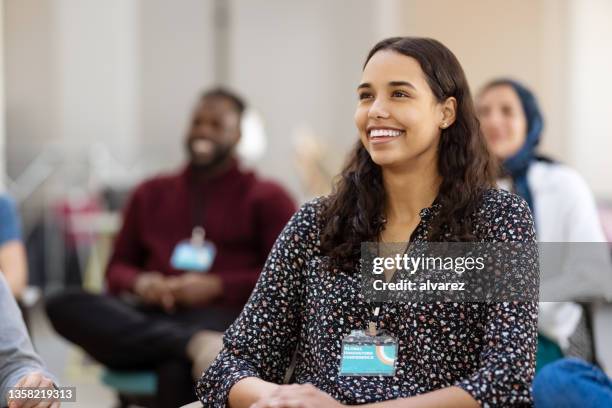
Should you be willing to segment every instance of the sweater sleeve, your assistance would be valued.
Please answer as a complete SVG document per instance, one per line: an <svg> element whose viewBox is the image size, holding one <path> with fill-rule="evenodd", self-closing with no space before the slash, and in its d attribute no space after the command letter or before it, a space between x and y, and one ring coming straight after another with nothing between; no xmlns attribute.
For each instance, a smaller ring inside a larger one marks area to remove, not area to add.
<svg viewBox="0 0 612 408"><path fill-rule="evenodd" d="M520 407L532 405L531 385L535 372L535 357L537 338L537 298L533 301L517 302L496 302L489 305L484 316L484 336L480 367L472 375L456 384L470 394L484 407ZM495 242L523 242L535 245L535 233L531 213L526 202L518 196L509 194L500 210L494 217L488 240ZM533 256L518 257L523 264L518 263L514 265L513 272L518 279L529 280L534 274L537 280L538 269L537 253L532 253Z"/></svg>
<svg viewBox="0 0 612 408"><path fill-rule="evenodd" d="M315 242L318 238L316 231L316 211L314 205L310 203L304 205L290 220L277 239L267 260L254 290L240 316L225 333L223 349L209 369L205 372L197 384L196 391L201 402L208 407L225 407L230 390L236 382L247 377L257 377L270 382L281 383L289 365L300 335L301 300L304 278L303 269L315 250Z"/></svg>
<svg viewBox="0 0 612 408"><path fill-rule="evenodd" d="M137 276L141 272L145 257L145 250L141 238L140 216L144 199L144 187L140 186L133 194L124 210L122 226L115 240L114 245L113 252L107 268L106 279L109 292L116 295L126 291L131 291Z"/></svg>
<svg viewBox="0 0 612 408"><path fill-rule="evenodd" d="M245 304L255 285L265 262L277 238L285 225L294 213L296 209L293 200L281 187L274 183L267 182L259 185L252 198L253 202L257 235L256 243L261 261L260 266L231 271L231 273L219 273L223 286L224 303L241 306Z"/></svg>

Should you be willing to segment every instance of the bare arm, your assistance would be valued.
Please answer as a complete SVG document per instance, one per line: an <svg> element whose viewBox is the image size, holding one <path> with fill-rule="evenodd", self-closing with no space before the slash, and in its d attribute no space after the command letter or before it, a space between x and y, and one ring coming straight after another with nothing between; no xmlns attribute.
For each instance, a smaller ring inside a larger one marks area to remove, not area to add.
<svg viewBox="0 0 612 408"><path fill-rule="evenodd" d="M0 270L4 275L10 289L15 298L19 299L27 285L28 273L25 249L22 242L18 240L13 240L6 243L0 247Z"/></svg>
<svg viewBox="0 0 612 408"><path fill-rule="evenodd" d="M244 388L241 381L234 386L236 390L236 406L232 400L233 388L230 394L230 408L293 408L297 407L304 408L340 408L344 406L329 395L310 384L304 384L282 385L275 388L265 388L267 384L260 385L256 382L245 381L250 379L244 379ZM453 386L416 396L363 405L368 408L477 408L481 406L469 393L458 387ZM254 400L258 394L260 399Z"/></svg>
<svg viewBox="0 0 612 408"><path fill-rule="evenodd" d="M467 392L459 387L452 386L409 398L405 398L365 405L363 407L372 408L460 408L479 408L480 404Z"/></svg>
<svg viewBox="0 0 612 408"><path fill-rule="evenodd" d="M237 382L230 390L228 401L229 408L249 408L254 403L260 399L274 392L279 386L278 384L270 383L255 377L247 377Z"/></svg>

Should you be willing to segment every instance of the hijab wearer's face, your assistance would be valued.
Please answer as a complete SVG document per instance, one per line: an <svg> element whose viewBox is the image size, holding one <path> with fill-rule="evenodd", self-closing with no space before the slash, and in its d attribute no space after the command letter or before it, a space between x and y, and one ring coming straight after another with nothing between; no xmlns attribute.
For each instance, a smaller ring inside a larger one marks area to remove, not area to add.
<svg viewBox="0 0 612 408"><path fill-rule="evenodd" d="M444 119L443 108L437 101L417 60L390 50L383 50L378 52L369 60L362 73L361 84L358 88L359 100L354 118L363 145L375 163L383 167L402 168L418 166L432 160L437 160L437 148Z"/></svg>
<svg viewBox="0 0 612 408"><path fill-rule="evenodd" d="M502 160L508 159L518 152L525 142L527 134L527 121L518 95L510 85L498 85L485 90L479 97L476 103L477 111L483 134L489 149L493 155Z"/></svg>

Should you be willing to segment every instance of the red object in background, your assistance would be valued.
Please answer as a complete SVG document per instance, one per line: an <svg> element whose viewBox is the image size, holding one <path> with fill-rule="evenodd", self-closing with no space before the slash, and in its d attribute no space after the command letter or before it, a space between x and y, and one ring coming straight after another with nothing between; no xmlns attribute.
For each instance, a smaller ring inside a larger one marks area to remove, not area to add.
<svg viewBox="0 0 612 408"><path fill-rule="evenodd" d="M66 198L58 202L54 205L53 212L57 217L60 224L63 228L66 247L73 248L84 244L90 246L96 237L92 232L82 228L77 228L73 220L78 217L99 215L104 209L100 197L96 194L89 194L85 192L78 192L76 193L68 194Z"/></svg>

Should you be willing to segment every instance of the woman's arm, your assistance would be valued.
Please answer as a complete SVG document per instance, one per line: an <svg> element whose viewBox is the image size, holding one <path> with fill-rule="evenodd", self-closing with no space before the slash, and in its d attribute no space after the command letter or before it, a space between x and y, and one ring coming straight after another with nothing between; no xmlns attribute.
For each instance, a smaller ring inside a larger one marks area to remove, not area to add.
<svg viewBox="0 0 612 408"><path fill-rule="evenodd" d="M197 384L196 391L202 403L209 407L226 407L229 397L232 408L238 408L246 406L274 388L274 384L282 384L299 339L301 319L301 299L304 279L303 270L309 259L317 250L315 243L318 237L316 218L316 204L307 203L291 218L277 239L264 266L255 288L239 317L226 332L224 338L224 347L215 361Z"/></svg>
<svg viewBox="0 0 612 408"><path fill-rule="evenodd" d="M535 354L537 338L537 300L520 302L509 299L497 299L496 303L489 304L483 317L484 336L482 340L479 369L453 386L434 391L414 397L381 403L372 405L388 408L411 407L427 408L432 407L478 407L484 405L495 407L511 407L531 404L531 382L535 372ZM507 279L525 289L523 293L533 293L533 285L537 284L538 262L535 240L535 232L532 217L526 202L514 194L504 198L504 203L496 214L492 214L489 231L486 238L487 242L507 242L510 247L519 243L525 243L521 256L512 259L512 267L507 269L513 273Z"/></svg>
<svg viewBox="0 0 612 408"><path fill-rule="evenodd" d="M537 300L520 302L509 299L497 299L498 302L489 304L483 317L484 336L482 340L479 369L470 376L452 386L410 398L391 401L373 405L387 408L412 407L426 408L433 407L477 407L484 405L495 407L507 407L531 405L531 382L535 372L535 354L537 338ZM490 228L486 237L486 242L507 242L511 247L515 243L526 243L521 254L508 270L512 272L512 276L507 277L508 281L523 285L526 294L533 292L533 285L537 283L538 267L535 234L532 217L526 202L514 194L504 198L504 203L497 212L491 216Z"/></svg>
<svg viewBox="0 0 612 408"><path fill-rule="evenodd" d="M17 299L21 296L27 284L27 265L25 249L22 242L20 217L14 201L8 196L4 194L0 194L0 270L4 275L13 294Z"/></svg>
<svg viewBox="0 0 612 408"><path fill-rule="evenodd" d="M377 403L364 405L365 408L479 408L480 404L466 391L458 387L452 386L413 397L409 398L404 398Z"/></svg>
<svg viewBox="0 0 612 408"><path fill-rule="evenodd" d="M4 278L0 274L0 406L5 406L7 393L9 389L17 385L22 380L35 372L42 373L45 377L55 380L46 371L44 364L34 349L17 305L13 296L9 291Z"/></svg>
<svg viewBox="0 0 612 408"><path fill-rule="evenodd" d="M16 299L19 299L26 287L28 273L25 249L22 242L18 240L14 240L3 244L0 248L0 270L4 275L11 291L13 295Z"/></svg>
<svg viewBox="0 0 612 408"><path fill-rule="evenodd" d="M229 408L248 408L259 399L271 394L280 387L278 384L267 382L255 377L247 377L237 382L231 389L229 394L228 403Z"/></svg>
<svg viewBox="0 0 612 408"><path fill-rule="evenodd" d="M488 226L488 231L484 238L485 242L503 243L502 248L506 274L500 283L502 293L498 294L494 303L487 304L482 323L484 332L481 345L479 369L454 385L463 389L481 404L493 407L512 407L532 404L531 385L535 372L535 356L537 341L537 295L534 291L539 282L539 266L533 218L526 201L514 194L504 193L494 199L501 203L484 224ZM533 299L521 297L527 294L533 294Z"/></svg>
<svg viewBox="0 0 612 408"><path fill-rule="evenodd" d="M259 400L247 399L240 400L240 405L235 405L230 399L230 408L293 408L297 407L304 408L340 408L345 406L311 384L293 384L289 385L276 386L267 390L258 396ZM362 405L368 408L477 408L481 405L468 393L459 387L448 387L418 396ZM246 381L251 379L246 379L236 384L235 389L245 380L245 387L253 387L249 396L253 399L255 390L259 385L256 381L247 385Z"/></svg>

